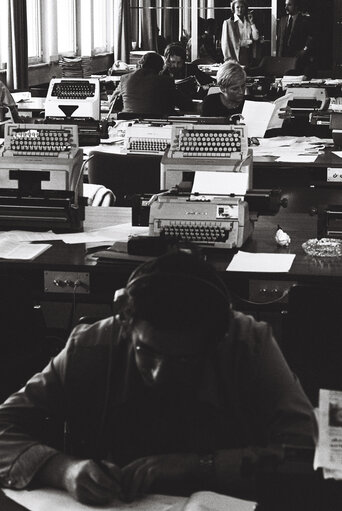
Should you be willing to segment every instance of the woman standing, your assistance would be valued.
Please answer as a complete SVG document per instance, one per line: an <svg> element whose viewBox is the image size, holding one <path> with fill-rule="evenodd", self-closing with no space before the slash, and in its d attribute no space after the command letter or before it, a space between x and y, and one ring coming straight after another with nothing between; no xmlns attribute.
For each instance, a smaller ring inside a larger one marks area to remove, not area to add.
<svg viewBox="0 0 342 511"><path fill-rule="evenodd" d="M254 22L253 16L253 12L248 12L248 6L245 0L233 0L231 3L232 18L228 19L223 22L221 42L222 51L224 56L224 60L231 59L237 60L240 64L245 66L249 64L251 60L252 54L253 43L259 39L259 33Z"/></svg>

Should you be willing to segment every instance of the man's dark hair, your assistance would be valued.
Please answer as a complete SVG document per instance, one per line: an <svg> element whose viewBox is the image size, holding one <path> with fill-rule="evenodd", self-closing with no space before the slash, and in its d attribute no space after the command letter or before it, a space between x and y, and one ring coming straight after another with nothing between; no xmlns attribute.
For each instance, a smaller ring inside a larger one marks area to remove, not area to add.
<svg viewBox="0 0 342 511"><path fill-rule="evenodd" d="M122 316L130 324L140 320L147 321L160 330L180 331L204 331L212 339L220 340L228 328L231 308L230 296L224 283L213 267L196 255L179 252L165 255L142 264L133 272L127 284L121 310Z"/></svg>
<svg viewBox="0 0 342 511"><path fill-rule="evenodd" d="M168 60L173 56L177 56L181 57L185 62L186 58L186 51L184 47L181 44L177 43L171 43L165 48L164 55L165 59Z"/></svg>
<svg viewBox="0 0 342 511"><path fill-rule="evenodd" d="M162 56L155 52L147 52L146 54L142 56L139 62L140 67L144 69L149 69L153 70L157 73L158 73L162 70L164 63Z"/></svg>

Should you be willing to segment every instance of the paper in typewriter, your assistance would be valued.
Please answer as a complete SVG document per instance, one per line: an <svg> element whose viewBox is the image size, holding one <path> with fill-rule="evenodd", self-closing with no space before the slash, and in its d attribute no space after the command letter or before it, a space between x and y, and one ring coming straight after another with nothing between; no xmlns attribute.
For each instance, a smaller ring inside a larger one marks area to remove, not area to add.
<svg viewBox="0 0 342 511"><path fill-rule="evenodd" d="M196 193L202 195L228 195L233 194L242 196L246 193L248 185L248 172L230 172L232 171L224 172L200 171L195 173L195 175L192 190L192 194Z"/></svg>
<svg viewBox="0 0 342 511"><path fill-rule="evenodd" d="M319 396L319 408L318 412L319 434L319 438L315 453L314 468L323 467L323 474L325 478L342 479L342 392L338 391L321 389Z"/></svg>

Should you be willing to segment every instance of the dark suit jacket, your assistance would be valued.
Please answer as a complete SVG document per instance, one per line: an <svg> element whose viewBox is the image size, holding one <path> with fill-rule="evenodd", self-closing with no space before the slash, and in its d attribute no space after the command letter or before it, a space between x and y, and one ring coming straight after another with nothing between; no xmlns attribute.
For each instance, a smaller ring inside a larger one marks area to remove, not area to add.
<svg viewBox="0 0 342 511"><path fill-rule="evenodd" d="M281 17L278 28L277 43L277 56L287 56L294 57L299 56L300 51L307 47L306 53L310 54L312 52L313 40L311 21L309 17L299 13L293 21L291 33L289 39L289 43L288 47L285 47L284 40L286 32L286 28L288 21L288 16Z"/></svg>

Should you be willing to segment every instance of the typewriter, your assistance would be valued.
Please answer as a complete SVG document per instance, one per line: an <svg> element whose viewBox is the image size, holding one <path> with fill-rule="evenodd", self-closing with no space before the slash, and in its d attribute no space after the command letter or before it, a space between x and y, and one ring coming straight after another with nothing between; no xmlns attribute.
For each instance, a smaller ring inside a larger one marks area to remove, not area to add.
<svg viewBox="0 0 342 511"><path fill-rule="evenodd" d="M124 151L131 154L157 154L162 155L170 144L172 127L170 124L161 125L157 125L149 123L143 123L139 124L135 124L127 127L124 142Z"/></svg>
<svg viewBox="0 0 342 511"><path fill-rule="evenodd" d="M72 124L78 126L79 138L80 145L96 145L100 143L101 134L100 131L100 83L98 79L91 78L87 79L81 79L55 78L50 81L45 106L45 119L47 123L55 123Z"/></svg>
<svg viewBox="0 0 342 511"><path fill-rule="evenodd" d="M83 152L78 146L78 129L76 125L18 124L6 124L5 129L5 135L4 144L0 152L0 229L54 230L59 232L80 231L83 225L85 200L82 196L82 168Z"/></svg>

